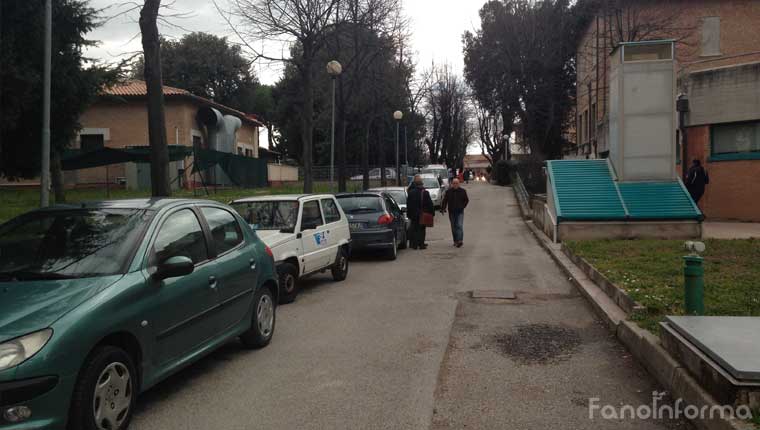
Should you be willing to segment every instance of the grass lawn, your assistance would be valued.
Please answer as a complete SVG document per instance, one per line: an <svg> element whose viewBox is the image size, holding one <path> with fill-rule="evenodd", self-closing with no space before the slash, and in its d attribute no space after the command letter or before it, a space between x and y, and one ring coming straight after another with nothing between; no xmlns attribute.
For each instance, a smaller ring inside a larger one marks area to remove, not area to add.
<svg viewBox="0 0 760 430"><path fill-rule="evenodd" d="M300 183L290 185L268 188L246 189L235 188L214 190L210 187L208 196L203 189L198 189L194 192L186 190L176 190L172 197L209 199L225 203L238 198L260 195L279 194L297 194L302 192L304 186ZM0 223L39 206L39 191L35 189L5 189L0 189ZM108 198L105 187L96 189L88 189L66 190L66 198L68 203L112 199L144 198L150 196L150 190L131 191L127 190L111 190ZM315 193L325 193L331 191L328 183L319 182L315 184ZM361 182L352 182L347 185L349 191L358 191L361 187Z"/></svg>
<svg viewBox="0 0 760 430"><path fill-rule="evenodd" d="M647 312L631 316L643 327L656 333L659 329L658 323L667 315L683 315L683 256L687 254L682 241L648 240L601 240L572 242L565 243L574 252L588 261L617 285L627 291L631 297L646 307ZM707 315L735 316L760 316L760 240L707 240L705 254L705 307Z"/></svg>

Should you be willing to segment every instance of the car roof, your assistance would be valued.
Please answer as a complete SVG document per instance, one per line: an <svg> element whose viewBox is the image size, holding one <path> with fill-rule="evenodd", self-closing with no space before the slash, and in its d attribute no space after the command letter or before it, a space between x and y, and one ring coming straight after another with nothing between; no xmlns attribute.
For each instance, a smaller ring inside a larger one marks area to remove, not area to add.
<svg viewBox="0 0 760 430"><path fill-rule="evenodd" d="M347 192L336 194L337 199L338 198L345 197L360 197L364 196L369 197L382 197L382 192L378 192L369 190L370 191L358 192Z"/></svg>
<svg viewBox="0 0 760 430"><path fill-rule="evenodd" d="M269 201L298 201L306 199L316 199L329 198L334 197L330 194L285 194L281 195L273 195L255 196L242 198L233 200L232 203L264 202Z"/></svg>
<svg viewBox="0 0 760 430"><path fill-rule="evenodd" d="M437 179L437 177L435 174L431 173L423 173L418 175L422 178L430 178Z"/></svg>
<svg viewBox="0 0 760 430"><path fill-rule="evenodd" d="M392 187L379 187L371 188L367 191L374 192L395 191L406 191L406 187L400 187L394 186Z"/></svg>
<svg viewBox="0 0 760 430"><path fill-rule="evenodd" d="M105 208L114 209L134 209L157 210L173 206L184 204L195 204L200 203L218 205L221 203L213 201L202 199L170 198L146 198L144 199L103 200L101 201L88 201L77 203L64 204L54 205L46 208L38 209L45 211L80 209L101 209Z"/></svg>

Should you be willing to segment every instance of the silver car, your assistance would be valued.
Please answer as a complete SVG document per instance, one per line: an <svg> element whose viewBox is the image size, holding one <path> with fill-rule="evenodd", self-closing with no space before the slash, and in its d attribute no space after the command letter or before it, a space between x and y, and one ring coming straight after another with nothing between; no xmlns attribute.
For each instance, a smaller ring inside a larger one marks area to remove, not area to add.
<svg viewBox="0 0 760 430"><path fill-rule="evenodd" d="M444 187L439 183L438 178L435 174L420 174L423 181L423 185L429 193L435 207L437 208L441 206L443 197Z"/></svg>

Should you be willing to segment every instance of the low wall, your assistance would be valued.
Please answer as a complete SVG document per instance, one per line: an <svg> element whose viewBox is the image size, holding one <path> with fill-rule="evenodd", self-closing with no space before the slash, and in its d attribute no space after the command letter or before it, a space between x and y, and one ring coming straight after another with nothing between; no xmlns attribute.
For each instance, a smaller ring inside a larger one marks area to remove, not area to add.
<svg viewBox="0 0 760 430"><path fill-rule="evenodd" d="M648 222L640 221L638 222L560 222L558 229L558 237L559 241L572 240L624 239L639 239L643 238L656 239L688 239L701 238L702 234L701 222L693 221L654 221Z"/></svg>
<svg viewBox="0 0 760 430"><path fill-rule="evenodd" d="M294 166L278 164L268 164L268 180L271 185L277 185L290 182L297 182L299 178L298 175L298 168Z"/></svg>

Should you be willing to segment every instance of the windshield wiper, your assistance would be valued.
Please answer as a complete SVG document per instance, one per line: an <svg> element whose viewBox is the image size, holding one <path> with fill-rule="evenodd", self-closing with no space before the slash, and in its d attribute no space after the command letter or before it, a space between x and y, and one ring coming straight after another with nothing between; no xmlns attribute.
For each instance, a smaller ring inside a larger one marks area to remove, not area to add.
<svg viewBox="0 0 760 430"><path fill-rule="evenodd" d="M0 272L0 279L7 280L18 280L22 281L33 280L51 280L74 279L78 278L80 276L69 275L52 272L38 272L23 270L17 270L19 271L4 272Z"/></svg>
<svg viewBox="0 0 760 430"><path fill-rule="evenodd" d="M365 207L363 208L358 208L350 210L349 213L369 212L376 212L380 210L373 208Z"/></svg>

